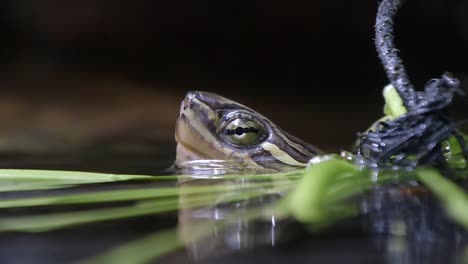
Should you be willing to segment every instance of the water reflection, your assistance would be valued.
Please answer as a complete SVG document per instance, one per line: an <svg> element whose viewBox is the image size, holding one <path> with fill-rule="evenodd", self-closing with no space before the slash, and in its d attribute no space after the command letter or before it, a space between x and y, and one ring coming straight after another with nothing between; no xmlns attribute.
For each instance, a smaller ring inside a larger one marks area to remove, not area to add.
<svg viewBox="0 0 468 264"><path fill-rule="evenodd" d="M438 201L427 191L419 186L399 187L382 187L374 189L368 196L363 199L362 208L364 215L364 229L372 234L375 247L385 255L386 262L394 264L463 263L461 257L468 241L468 232L451 221Z"/></svg>
<svg viewBox="0 0 468 264"><path fill-rule="evenodd" d="M371 263L400 264L467 263L465 255L468 248L468 232L452 221L440 203L429 191L413 182L395 185L375 187L357 200L361 205L361 213L356 222L351 221L354 237L348 241L349 232L335 237L332 243L326 243L328 229L321 233L305 233L299 234L303 250L296 251L294 257L305 262L323 260L324 256L331 258L337 254L341 256L338 261L348 260L352 263L359 263L350 259L357 259L361 256L376 256ZM182 186L222 186L211 197L211 203L207 206L195 208L189 204L198 195L181 193L179 200L178 236L185 243L187 252L194 261L228 259L240 256L239 251L254 252L255 258L260 258L259 249L269 256L278 255L288 251L280 245L282 241L289 241L290 233L286 229L299 224L291 219L286 219L282 213L271 205L280 200L290 189L284 188L286 180L273 178L266 180L243 178L227 179L221 174L206 174L200 173L189 179L183 178L178 183ZM194 233L201 228L205 228L206 234L202 239L194 239ZM323 253L315 248L320 245L329 253ZM262 194L254 197L250 195L252 190ZM284 260L274 259L273 262L284 263ZM340 230L336 225L329 229ZM347 251L342 247L357 249ZM311 249L306 245L315 245Z"/></svg>
<svg viewBox="0 0 468 264"><path fill-rule="evenodd" d="M222 186L221 190L213 194L212 201L209 206L194 208L189 205L190 201L198 195L181 193L179 200L180 207L179 212L178 232L179 238L185 243L189 256L195 261L199 261L209 257L213 257L251 248L258 246L275 246L279 231L280 221L277 216L278 210L270 206L284 195L280 188L276 188L275 179L259 180L242 178L234 179L200 179L200 175L193 179L180 181L180 186ZM194 239L197 229L207 228L205 234L202 239ZM252 191L264 194L256 197L251 197ZM226 188L232 186L236 188Z"/></svg>

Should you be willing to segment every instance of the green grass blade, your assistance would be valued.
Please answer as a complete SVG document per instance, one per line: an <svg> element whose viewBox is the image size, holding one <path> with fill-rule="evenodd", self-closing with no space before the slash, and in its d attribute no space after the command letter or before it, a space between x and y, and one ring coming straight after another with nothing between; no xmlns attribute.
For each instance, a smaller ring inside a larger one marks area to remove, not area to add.
<svg viewBox="0 0 468 264"><path fill-rule="evenodd" d="M138 205L123 207L92 210L71 212L49 214L28 216L1 218L0 221L0 231L12 231L35 232L41 232L75 225L91 223L100 221L113 220L131 217L134 217L173 210L177 207L178 202L177 199L171 199L166 201L159 201L153 204L145 206L138 206Z"/></svg>
<svg viewBox="0 0 468 264"><path fill-rule="evenodd" d="M446 209L448 214L452 217L452 219L460 224L466 228L468 228L468 197L465 191L453 182L441 175L441 174L437 169L433 168L419 168L415 170L418 180L422 182L427 188L431 190L436 197L442 202Z"/></svg>
<svg viewBox="0 0 468 264"><path fill-rule="evenodd" d="M46 231L75 225L91 223L95 222L147 215L152 214L177 210L180 206L179 201L179 196L175 196L164 199L157 199L141 202L136 205L122 207L101 209L40 215L15 217L0 218L0 231L20 231L31 232ZM219 201L220 193L198 193L198 195L193 195L196 193L191 192L184 195L192 195L189 199L185 199L183 207L188 208L211 205ZM233 195L226 195L226 191L221 193L225 195L221 202L229 202L258 197L266 194L266 191L257 187L240 191L236 191ZM274 190L280 192L290 189L290 185L286 184L281 187L274 188Z"/></svg>
<svg viewBox="0 0 468 264"><path fill-rule="evenodd" d="M36 181L69 181L92 182L107 182L127 180L144 179L153 179L157 178L160 179L159 176L139 175L118 174L100 173L77 171L46 170L39 170L31 169L33 170L21 169L0 169L0 180L13 180ZM176 179L176 176L170 176L174 179Z"/></svg>
<svg viewBox="0 0 468 264"><path fill-rule="evenodd" d="M0 180L0 192L12 192L21 191L44 190L55 189L71 187L78 185L83 183L81 182L75 182L71 181L66 183L62 182L47 181L35 182L36 181L28 182L6 181Z"/></svg>
<svg viewBox="0 0 468 264"><path fill-rule="evenodd" d="M107 202L130 201L178 196L180 193L189 194L220 193L240 191L258 188L272 188L276 185L290 186L292 183L281 181L277 181L259 182L244 184L223 184L209 185L191 186L169 187L162 187L144 188L117 190L88 192L84 193L47 196L42 197L5 199L0 201L0 208L30 207L35 206L60 205L69 204L83 204Z"/></svg>
<svg viewBox="0 0 468 264"><path fill-rule="evenodd" d="M69 187L81 184L100 183L133 180L150 180L161 181L196 180L195 176L187 175L163 175L159 176L145 175L115 174L78 171L72 171L28 169L0 169L0 192L35 190L43 190ZM270 174L234 175L227 175L217 176L214 178L229 179L238 179L240 177L253 180L276 179L284 178L293 180L299 178L301 170Z"/></svg>

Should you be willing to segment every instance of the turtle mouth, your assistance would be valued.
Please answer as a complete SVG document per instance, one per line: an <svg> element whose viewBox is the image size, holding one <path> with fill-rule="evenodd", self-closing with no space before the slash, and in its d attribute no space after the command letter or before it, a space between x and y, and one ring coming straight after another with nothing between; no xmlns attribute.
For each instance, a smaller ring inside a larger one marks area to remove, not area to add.
<svg viewBox="0 0 468 264"><path fill-rule="evenodd" d="M218 139L213 131L215 114L208 104L202 101L199 92L189 92L181 103L180 112L175 127L175 141L177 142L176 153L176 158L175 165L185 162L196 160L223 159L226 155L225 150L220 144Z"/></svg>
<svg viewBox="0 0 468 264"><path fill-rule="evenodd" d="M189 142L198 142L192 134L190 124L185 123L189 121L184 118L180 118L176 123L175 136L175 140L177 144L176 149L176 157L175 164L176 166L181 163L189 161L194 160L208 159L210 157L201 151L197 147Z"/></svg>
<svg viewBox="0 0 468 264"><path fill-rule="evenodd" d="M194 147L188 144L187 144L180 141L177 143L176 152L176 156L175 165L178 166L183 163L195 160L206 160L211 158L207 155L199 151Z"/></svg>

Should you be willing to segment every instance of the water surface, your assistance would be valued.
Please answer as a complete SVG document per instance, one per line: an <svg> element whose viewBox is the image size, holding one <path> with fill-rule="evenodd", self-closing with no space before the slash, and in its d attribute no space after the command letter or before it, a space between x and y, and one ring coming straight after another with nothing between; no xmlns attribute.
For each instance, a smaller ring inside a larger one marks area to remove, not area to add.
<svg viewBox="0 0 468 264"><path fill-rule="evenodd" d="M274 211L264 213L266 217L252 221L245 216L252 210L263 210L282 197L284 193L269 193L261 197L233 202L228 198L236 194L236 190L220 194L209 206L184 209L184 202L191 198L183 195L179 197L180 210L167 213L160 213L67 227L47 232L0 232L0 263L63 263L78 262L154 232L177 227L179 239L187 241L185 246L158 259L153 263L256 263L260 262L279 263L436 263L461 263L461 257L467 244L468 233L447 218L443 209L429 192L416 188L412 191L395 186L374 188L360 200L361 215L340 221L320 232L311 232L304 226L291 219L278 220ZM173 147L169 144L147 151L99 151L92 149L70 153L2 154L2 168L25 168L73 170L158 175L167 175L174 156ZM94 191L169 186L180 184L175 181L160 181L134 180L120 182L87 184L62 189L7 192L1 192L0 197L5 198L68 194ZM1 218L47 214L131 205L132 201L80 205L61 205L0 209ZM190 241L190 236L201 224L211 227L209 231L201 240ZM206 183L219 184L223 179L182 183L192 185ZM229 181L238 186L247 183L241 179Z"/></svg>

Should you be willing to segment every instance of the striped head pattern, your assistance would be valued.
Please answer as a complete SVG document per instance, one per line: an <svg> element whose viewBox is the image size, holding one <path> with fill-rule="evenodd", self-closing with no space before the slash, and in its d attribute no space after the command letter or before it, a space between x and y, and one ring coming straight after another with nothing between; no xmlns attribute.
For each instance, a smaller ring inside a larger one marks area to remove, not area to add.
<svg viewBox="0 0 468 264"><path fill-rule="evenodd" d="M285 132L264 116L241 104L212 93L211 92L188 92L181 104L179 116L176 125L175 137L177 144L175 167L180 167L183 163L198 160L219 160L240 163L247 167L279 170L285 166L294 167L301 167L306 166L308 161L316 155L322 153L317 148Z"/></svg>

